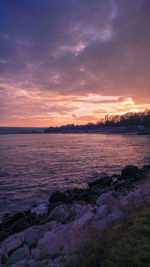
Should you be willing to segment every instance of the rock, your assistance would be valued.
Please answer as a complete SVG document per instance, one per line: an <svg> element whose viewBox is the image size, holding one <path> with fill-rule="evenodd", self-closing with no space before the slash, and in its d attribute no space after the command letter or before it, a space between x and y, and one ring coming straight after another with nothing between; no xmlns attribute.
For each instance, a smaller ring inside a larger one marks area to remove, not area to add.
<svg viewBox="0 0 150 267"><path fill-rule="evenodd" d="M98 221L96 217L92 222L91 224L91 228L99 232L101 232L105 231L108 227L108 223L106 219L107 218L104 218L99 220Z"/></svg>
<svg viewBox="0 0 150 267"><path fill-rule="evenodd" d="M3 224L4 223L8 220L10 220L8 219L12 216L11 215L10 213L5 213L2 219Z"/></svg>
<svg viewBox="0 0 150 267"><path fill-rule="evenodd" d="M70 214L70 208L69 210L68 206L61 204L63 205L60 205L53 209L51 213L49 214L48 219L52 219L58 222L63 223L69 218Z"/></svg>
<svg viewBox="0 0 150 267"><path fill-rule="evenodd" d="M24 242L30 247L35 245L40 238L39 233L37 230L30 228L24 231Z"/></svg>
<svg viewBox="0 0 150 267"><path fill-rule="evenodd" d="M37 215L43 215L47 214L48 208L48 203L44 203L46 202L38 204L38 206L33 208L31 211L33 212L31 213L35 213Z"/></svg>
<svg viewBox="0 0 150 267"><path fill-rule="evenodd" d="M118 206L118 202L117 200L114 196L114 192L110 191L110 192L102 194L97 200L96 203L96 205L101 206L105 204L106 205L112 210L114 207Z"/></svg>
<svg viewBox="0 0 150 267"><path fill-rule="evenodd" d="M87 189L83 190L81 190L83 191L79 193L76 199L79 201L83 201L88 202L90 201L90 197L89 190Z"/></svg>
<svg viewBox="0 0 150 267"><path fill-rule="evenodd" d="M26 259L22 259L24 260L19 261L16 263L10 266L13 267L28 267L29 265L28 266L28 261Z"/></svg>
<svg viewBox="0 0 150 267"><path fill-rule="evenodd" d="M8 262L10 263L8 264L14 264L25 259L28 260L30 259L30 253L28 248L26 247L22 247L17 249L10 255Z"/></svg>
<svg viewBox="0 0 150 267"><path fill-rule="evenodd" d="M94 215L94 213L90 212L85 213L82 217L81 217L73 222L72 228L75 230L83 229L83 228L89 224L92 219Z"/></svg>
<svg viewBox="0 0 150 267"><path fill-rule="evenodd" d="M106 204L105 204L101 205L101 206L96 208L96 217L99 219L105 218L107 216L108 212L108 208Z"/></svg>
<svg viewBox="0 0 150 267"><path fill-rule="evenodd" d="M99 179L92 182L89 182L88 185L90 187L97 185L99 185L101 187L105 187L110 185L112 181L111 178L105 173L103 173L99 175Z"/></svg>
<svg viewBox="0 0 150 267"><path fill-rule="evenodd" d="M115 174L111 176L112 182L115 183L120 179L120 175L116 174Z"/></svg>
<svg viewBox="0 0 150 267"><path fill-rule="evenodd" d="M129 165L125 167L121 172L121 176L124 177L130 177L134 176L137 172L138 170L137 166L131 165Z"/></svg>
<svg viewBox="0 0 150 267"><path fill-rule="evenodd" d="M58 191L54 191L56 192L53 192L49 199L49 202L52 203L64 202L65 204L66 200L66 196L65 193Z"/></svg>
<svg viewBox="0 0 150 267"><path fill-rule="evenodd" d="M120 206L121 210L126 212L129 211L129 205L128 201L126 197L122 197L121 195L120 200Z"/></svg>
<svg viewBox="0 0 150 267"><path fill-rule="evenodd" d="M134 188L135 186L135 182L133 178L128 178L128 179L124 181L124 180L116 182L118 183L113 184L113 190L118 191L122 192L120 191L130 190Z"/></svg>
<svg viewBox="0 0 150 267"><path fill-rule="evenodd" d="M139 181L143 179L145 179L145 172L137 168L138 167L133 165L129 165L127 166L122 170L121 174L121 178L123 179L127 179L131 178L133 179L132 181L134 185L135 183L135 181Z"/></svg>
<svg viewBox="0 0 150 267"><path fill-rule="evenodd" d="M50 255L55 255L53 256L60 254L62 249L63 249L63 245L65 241L65 239L63 242L61 235L57 234L57 232L48 232L46 233L45 233L42 239L40 239L37 245L37 247L41 254L45 256Z"/></svg>
<svg viewBox="0 0 150 267"><path fill-rule="evenodd" d="M14 215L9 215L7 214L4 216L3 223L0 224L0 241L2 241L9 236L15 233L20 232L28 228L34 224L37 223L37 218L35 214L31 213L31 211L29 210L25 210L27 211L15 213Z"/></svg>
<svg viewBox="0 0 150 267"><path fill-rule="evenodd" d="M26 219L24 218L20 218L22 219L19 219L13 223L13 225L11 227L11 231L14 233L20 232L24 230L30 226L30 225Z"/></svg>
<svg viewBox="0 0 150 267"><path fill-rule="evenodd" d="M126 217L125 213L118 209L118 210L115 211L109 214L108 215L106 218L106 220L109 225L109 226L115 224L113 223L117 222Z"/></svg>
<svg viewBox="0 0 150 267"><path fill-rule="evenodd" d="M8 260L8 256L6 252L5 253L4 248L0 248L0 264L6 264Z"/></svg>
<svg viewBox="0 0 150 267"><path fill-rule="evenodd" d="M5 250L8 254L10 253L21 246L23 244L24 240L24 233L19 233L15 234L11 236L1 243L1 245Z"/></svg>
<svg viewBox="0 0 150 267"><path fill-rule="evenodd" d="M142 207L143 205L143 201L144 197L142 192L139 190L137 190L133 192L132 191L128 194L127 199L127 200L129 204L129 206L132 210L133 211L138 209Z"/></svg>
<svg viewBox="0 0 150 267"><path fill-rule="evenodd" d="M28 266L31 267L37 267L36 262L36 261L32 259L28 261Z"/></svg>
<svg viewBox="0 0 150 267"><path fill-rule="evenodd" d="M71 208L71 212L72 212L75 214L75 218L79 218L81 216L83 208L83 205L81 205L78 203L74 203Z"/></svg>
<svg viewBox="0 0 150 267"><path fill-rule="evenodd" d="M142 192L138 189L139 190L128 192L130 193L126 196L122 197L120 197L120 208L125 212L135 211L136 210L142 207L144 202L144 196Z"/></svg>
<svg viewBox="0 0 150 267"><path fill-rule="evenodd" d="M40 258L40 250L36 248L33 248L31 252L31 255L34 260L38 261Z"/></svg>
<svg viewBox="0 0 150 267"><path fill-rule="evenodd" d="M71 211L74 215L74 218L77 219L84 215L84 214L93 210L93 206L89 204L85 205L86 204L82 205L78 204L80 203L74 203L72 206Z"/></svg>
<svg viewBox="0 0 150 267"><path fill-rule="evenodd" d="M84 193L85 189L80 189L76 188L74 189L73 189L65 191L66 199L66 203L71 203L75 200L77 200L79 195L82 194L83 191Z"/></svg>

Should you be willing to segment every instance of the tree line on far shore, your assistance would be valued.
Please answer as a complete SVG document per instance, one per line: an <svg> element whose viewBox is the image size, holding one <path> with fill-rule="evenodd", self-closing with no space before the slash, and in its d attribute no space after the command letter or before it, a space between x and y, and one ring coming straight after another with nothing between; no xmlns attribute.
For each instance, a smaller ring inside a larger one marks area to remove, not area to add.
<svg viewBox="0 0 150 267"><path fill-rule="evenodd" d="M82 125L76 125L72 124L64 125L57 127L50 127L46 129L45 128L45 133L52 133L69 131L71 132L82 131L95 130L99 128L116 127L128 127L139 126L150 129L150 110L147 110L143 112L134 113L132 112L126 113L122 115L117 115L105 116L105 121L101 120L99 120L96 124L89 122L88 124Z"/></svg>

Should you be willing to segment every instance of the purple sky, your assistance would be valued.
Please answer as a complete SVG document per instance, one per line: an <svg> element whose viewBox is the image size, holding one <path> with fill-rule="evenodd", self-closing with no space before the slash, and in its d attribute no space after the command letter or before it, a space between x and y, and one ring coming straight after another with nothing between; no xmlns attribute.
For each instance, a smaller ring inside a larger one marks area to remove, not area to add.
<svg viewBox="0 0 150 267"><path fill-rule="evenodd" d="M144 0L73 0L0 0L0 7L0 115L0 126L52 126L70 123L78 124L97 121L106 114L120 114L130 111L150 109L150 0Z"/></svg>

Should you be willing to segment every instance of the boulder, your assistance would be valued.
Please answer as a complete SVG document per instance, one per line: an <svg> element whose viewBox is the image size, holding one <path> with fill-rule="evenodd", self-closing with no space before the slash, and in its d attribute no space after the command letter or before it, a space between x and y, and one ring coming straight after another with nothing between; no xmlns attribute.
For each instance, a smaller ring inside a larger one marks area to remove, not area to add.
<svg viewBox="0 0 150 267"><path fill-rule="evenodd" d="M111 191L110 192L102 194L97 200L96 203L97 206L101 206L105 204L106 205L108 206L110 210L112 210L116 207L118 206L118 202L116 198L114 197L114 193L116 192Z"/></svg>
<svg viewBox="0 0 150 267"><path fill-rule="evenodd" d="M106 217L108 213L108 208L106 204L105 204L101 205L101 206L96 208L96 214L95 214L97 218L98 219L102 219Z"/></svg>
<svg viewBox="0 0 150 267"><path fill-rule="evenodd" d="M61 202L65 203L66 201L66 196L64 192L56 191L54 192L53 192L49 199L49 202L52 203L57 203Z"/></svg>
<svg viewBox="0 0 150 267"><path fill-rule="evenodd" d="M131 165L127 165L121 172L121 176L124 177L130 177L134 176L137 172L138 170L137 166Z"/></svg>
<svg viewBox="0 0 150 267"><path fill-rule="evenodd" d="M122 170L121 174L121 178L123 179L127 179L131 178L133 179L133 183L135 183L135 181L139 181L145 178L145 172L140 169L136 168L138 167L133 165L129 165L127 166Z"/></svg>
<svg viewBox="0 0 150 267"><path fill-rule="evenodd" d="M120 204L120 208L125 212L135 211L136 210L142 207L144 203L144 195L140 190L139 188L138 190L129 192L129 194L128 195L123 197L121 196L119 200Z"/></svg>
<svg viewBox="0 0 150 267"><path fill-rule="evenodd" d="M30 255L29 248L28 248L24 246L24 247L19 248L14 251L10 256L8 260L9 264L9 265L17 263L19 261L25 260L29 260L30 259Z"/></svg>
<svg viewBox="0 0 150 267"><path fill-rule="evenodd" d="M24 260L21 260L16 263L11 265L11 267L29 267L28 261L26 259L22 259Z"/></svg>
<svg viewBox="0 0 150 267"><path fill-rule="evenodd" d="M40 260L40 250L36 248L33 248L31 251L31 257L35 260L37 261Z"/></svg>
<svg viewBox="0 0 150 267"><path fill-rule="evenodd" d="M99 220L96 218L94 218L91 223L90 226L94 231L95 229L97 233L98 230L98 233L101 232L105 231L108 227L108 223L106 219L106 218L101 219Z"/></svg>
<svg viewBox="0 0 150 267"><path fill-rule="evenodd" d="M9 254L16 249L20 247L21 247L24 242L24 233L22 232L23 233L18 233L11 236L1 243L1 247L3 247L8 254Z"/></svg>
<svg viewBox="0 0 150 267"><path fill-rule="evenodd" d="M84 228L89 224L92 219L94 215L94 213L89 211L89 212L86 213L78 219L77 219L73 222L72 227L75 231L80 230Z"/></svg>
<svg viewBox="0 0 150 267"><path fill-rule="evenodd" d="M37 249L40 251L41 255L46 256L48 255L53 256L60 254L63 248L65 240L63 240L61 234L60 234L56 232L52 231L53 232L48 232L44 234L43 238L40 239L37 245Z"/></svg>
<svg viewBox="0 0 150 267"><path fill-rule="evenodd" d="M57 208L54 208L50 214L49 213L48 219L54 220L58 222L63 223L69 218L70 214L70 209L67 205L62 204L60 205L55 207Z"/></svg>
<svg viewBox="0 0 150 267"><path fill-rule="evenodd" d="M5 248L0 248L0 264L7 264L8 258L8 256L4 249Z"/></svg>
<svg viewBox="0 0 150 267"><path fill-rule="evenodd" d="M126 217L125 213L118 209L119 210L116 210L113 212L109 214L108 215L106 218L106 220L109 226L110 226L117 222Z"/></svg>
<svg viewBox="0 0 150 267"><path fill-rule="evenodd" d="M35 246L37 242L40 238L39 233L40 232L34 229L30 228L28 230L27 228L24 232L24 241L29 247L34 246Z"/></svg>
<svg viewBox="0 0 150 267"><path fill-rule="evenodd" d="M90 187L97 185L99 185L99 187L103 187L101 188L108 186L112 183L111 177L109 177L106 173L102 173L99 175L99 179L96 180L92 182L89 182L88 185Z"/></svg>

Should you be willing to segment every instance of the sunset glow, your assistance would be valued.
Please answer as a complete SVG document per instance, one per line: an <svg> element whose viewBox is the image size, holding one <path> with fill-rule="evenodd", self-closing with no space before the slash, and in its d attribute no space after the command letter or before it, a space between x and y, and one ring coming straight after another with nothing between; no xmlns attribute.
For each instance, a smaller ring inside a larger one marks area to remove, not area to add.
<svg viewBox="0 0 150 267"><path fill-rule="evenodd" d="M58 126L64 124L85 124L89 122L97 122L107 114L109 115L143 111L150 108L150 35L149 31L150 23L150 1L143 0L131 1L108 0L92 1L68 1L64 0L58 1L32 1L7 0L0 3L0 44L0 115L0 126L34 126L39 127Z"/></svg>

